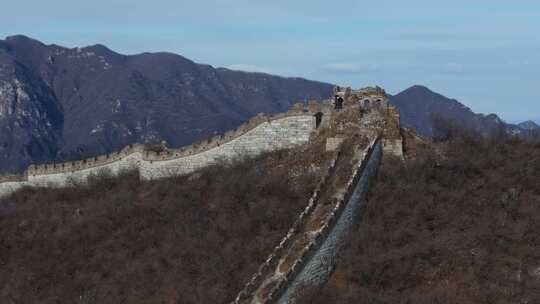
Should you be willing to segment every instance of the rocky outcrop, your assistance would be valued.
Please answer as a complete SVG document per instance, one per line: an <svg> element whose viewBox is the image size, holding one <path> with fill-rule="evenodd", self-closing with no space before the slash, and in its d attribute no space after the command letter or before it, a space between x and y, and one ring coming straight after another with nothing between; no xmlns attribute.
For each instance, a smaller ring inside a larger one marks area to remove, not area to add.
<svg viewBox="0 0 540 304"><path fill-rule="evenodd" d="M18 169L20 163L43 162L54 158L62 142L63 119L61 106L50 88L33 71L13 60L0 49L0 168L6 170L13 170Z"/></svg>

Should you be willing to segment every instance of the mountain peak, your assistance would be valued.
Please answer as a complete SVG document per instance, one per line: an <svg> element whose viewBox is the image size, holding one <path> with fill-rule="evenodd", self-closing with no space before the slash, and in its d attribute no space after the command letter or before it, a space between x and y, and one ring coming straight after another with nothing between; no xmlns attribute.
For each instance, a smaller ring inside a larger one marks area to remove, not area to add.
<svg viewBox="0 0 540 304"><path fill-rule="evenodd" d="M106 55L121 56L125 56L118 53L117 53L106 46L101 44L96 44L92 45L81 48L79 49L86 51L90 51L100 55Z"/></svg>
<svg viewBox="0 0 540 304"><path fill-rule="evenodd" d="M423 85L415 85L410 87L399 93L397 94L400 95L405 96L409 96L413 97L417 99L425 99L426 97L438 99L449 99L444 96L440 94L435 92L429 88Z"/></svg>
<svg viewBox="0 0 540 304"><path fill-rule="evenodd" d="M404 90L400 93L398 94L402 94L427 95L432 95L436 94L437 95L441 95L437 93L436 93L426 86L417 84L418 85L414 85Z"/></svg>
<svg viewBox="0 0 540 304"><path fill-rule="evenodd" d="M35 45L43 46L45 45L41 42L37 40L24 35L13 35L5 37L5 41L11 44L16 44Z"/></svg>
<svg viewBox="0 0 540 304"><path fill-rule="evenodd" d="M433 92L432 90L427 87L426 86L417 84L418 85L414 85L404 91L411 90L416 91L420 91Z"/></svg>
<svg viewBox="0 0 540 304"><path fill-rule="evenodd" d="M35 40L27 36L21 34L17 34L15 35L10 35L5 37L5 40Z"/></svg>
<svg viewBox="0 0 540 304"><path fill-rule="evenodd" d="M97 50L111 52L113 51L109 49L109 48L104 45L100 44L95 44L93 45L92 45L84 47L84 49L95 50Z"/></svg>
<svg viewBox="0 0 540 304"><path fill-rule="evenodd" d="M540 129L540 127L538 124L531 120L529 120L518 124L519 127L526 130L533 130Z"/></svg>
<svg viewBox="0 0 540 304"><path fill-rule="evenodd" d="M454 99L448 98L422 85L415 85L392 97L391 101L400 111L403 124L407 127L415 129L420 134L426 136L432 136L433 130L433 117L436 116L453 121L463 126L478 130L482 133L486 134L502 122L498 116L493 114L488 115L476 114L471 109Z"/></svg>

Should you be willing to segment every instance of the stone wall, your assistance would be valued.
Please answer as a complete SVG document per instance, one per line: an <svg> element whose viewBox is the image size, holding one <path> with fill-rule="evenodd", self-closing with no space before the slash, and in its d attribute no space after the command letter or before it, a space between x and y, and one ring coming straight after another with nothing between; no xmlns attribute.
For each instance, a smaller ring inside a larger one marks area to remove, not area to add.
<svg viewBox="0 0 540 304"><path fill-rule="evenodd" d="M328 168L327 172L323 175L311 196L306 207L300 215L299 215L286 235L274 249L266 260L259 268L257 272L249 281L235 299L234 304L245 303L246 299L250 299L263 282L265 273L272 271L279 263L287 247L294 241L294 237L299 233L308 218L312 213L318 203L321 194L329 179L335 172L335 167L339 153L336 152Z"/></svg>
<svg viewBox="0 0 540 304"><path fill-rule="evenodd" d="M316 111L326 108L321 103L318 106L310 104L306 105L299 104L294 107L288 112L279 114L269 117L261 114L253 118L246 123L233 130L178 149L166 149L162 152L146 151L144 145L129 145L118 152L73 162L69 162L57 164L49 164L34 166L30 166L24 175L40 175L72 172L78 170L82 170L101 166L116 162L131 154L138 153L143 153L144 160L151 161L160 161L176 159L202 153L221 146L238 138L243 136L263 123L277 121L285 118L302 116L305 117L312 117ZM3 177L0 175L0 183Z"/></svg>
<svg viewBox="0 0 540 304"><path fill-rule="evenodd" d="M140 174L143 179L154 179L174 175L185 174L204 167L222 160L228 160L247 155L256 155L266 151L270 151L292 147L307 143L309 140L311 133L315 128L315 118L311 115L298 115L271 121L263 122L257 127L237 138L219 146L194 155L168 160L152 161L142 162L140 166Z"/></svg>
<svg viewBox="0 0 540 304"><path fill-rule="evenodd" d="M350 194L346 196L344 207L340 213L337 209L335 220L327 231L325 236L321 237L317 246L313 249L311 254L304 258L304 263L302 269L288 285L277 302L281 304L295 303L299 300L310 296L325 284L330 277L334 270L338 261L343 248L346 245L354 230L355 225L361 220L360 212L367 202L367 195L371 181L375 175L378 168L382 155L382 144L379 140L373 147L372 152L367 156L366 160L363 164L359 174L354 178L358 179Z"/></svg>
<svg viewBox="0 0 540 304"><path fill-rule="evenodd" d="M327 176L322 180L304 212L300 216L287 235L262 265L257 273L246 285L234 301L235 304L294 303L299 299L305 298L310 292L319 288L329 277L337 261L341 247L345 244L353 226L359 218L358 214L360 209L365 203L366 196L370 181L375 173L382 155L382 142L378 137L373 139L366 150L359 156L357 164L351 168L352 173L343 190L333 189L341 194L334 196L337 200L331 209L325 212L325 218L316 228L306 223L312 223L319 215L311 215L316 209L320 207L319 211L325 209L318 201L321 189L326 188L334 172L334 167L338 158L334 159ZM295 259L288 262L291 257Z"/></svg>
<svg viewBox="0 0 540 304"><path fill-rule="evenodd" d="M400 118L400 113L396 108L392 106L387 109L385 120L385 125L384 129L383 134L384 139L383 144L385 154L393 155L399 158L404 159L404 155L403 138L401 133Z"/></svg>
<svg viewBox="0 0 540 304"><path fill-rule="evenodd" d="M142 179L154 179L189 173L222 160L229 160L247 155L256 155L264 152L288 148L307 143L315 129L315 121L313 110L318 110L317 106L313 105L297 106L290 111L271 117L259 115L237 129L222 135L179 149L167 149L159 153L145 150L144 145L131 145L117 152L80 161L36 166L31 166L21 175L0 176L0 197L7 195L25 186L46 187L61 187L68 186L74 182L84 182L92 175L98 175L104 172L113 175L117 175L124 171L133 170L138 170Z"/></svg>
<svg viewBox="0 0 540 304"><path fill-rule="evenodd" d="M387 155L392 155L401 159L404 159L403 146L403 140L401 139L385 139L383 142L384 149L384 153Z"/></svg>

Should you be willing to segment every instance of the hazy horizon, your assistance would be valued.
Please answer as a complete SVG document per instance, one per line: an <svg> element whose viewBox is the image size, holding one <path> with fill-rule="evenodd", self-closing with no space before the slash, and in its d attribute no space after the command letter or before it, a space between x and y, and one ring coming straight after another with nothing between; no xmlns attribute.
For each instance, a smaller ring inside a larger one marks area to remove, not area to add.
<svg viewBox="0 0 540 304"><path fill-rule="evenodd" d="M9 14L0 20L0 37L22 34L46 43L72 47L102 44L117 52L127 54L162 51L173 52L200 63L240 70L265 72L282 76L297 77L358 87L378 84L394 94L415 84L421 84L450 98L454 98L480 113L496 113L509 122L540 119L540 108L535 79L540 63L540 39L535 31L540 27L540 4L533 1L506 2L481 0L472 4L463 0L443 4L420 0L402 2L382 0L376 3L360 1L338 1L330 5L322 1L297 1L293 3L279 0L268 3L253 1L217 1L177 2L170 0L158 0L151 3L134 3L125 0L113 1L96 0L91 3L74 3L64 0L45 3L32 3L21 1L5 4L5 11L26 13Z"/></svg>

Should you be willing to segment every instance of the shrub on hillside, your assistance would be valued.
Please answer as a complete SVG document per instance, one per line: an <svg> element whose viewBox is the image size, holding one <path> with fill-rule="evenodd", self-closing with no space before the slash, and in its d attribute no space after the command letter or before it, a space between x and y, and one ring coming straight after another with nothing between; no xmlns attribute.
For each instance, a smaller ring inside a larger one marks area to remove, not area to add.
<svg viewBox="0 0 540 304"><path fill-rule="evenodd" d="M0 303L224 303L233 299L288 230L296 217L304 207L324 167L324 160L318 153L308 153L302 158L295 157L297 152L278 151L255 159L249 158L234 163L215 165L191 175L149 182L141 182L135 172L128 172L117 178L104 174L90 179L87 183L61 189L25 189L0 202ZM319 171L307 170L311 165L318 165Z"/></svg>
<svg viewBox="0 0 540 304"><path fill-rule="evenodd" d="M465 132L451 131L436 144L406 163L386 158L370 196L370 200L345 258L329 283L312 303L540 303L540 235L540 165L540 148L536 143L501 134L487 138L465 129Z"/></svg>

